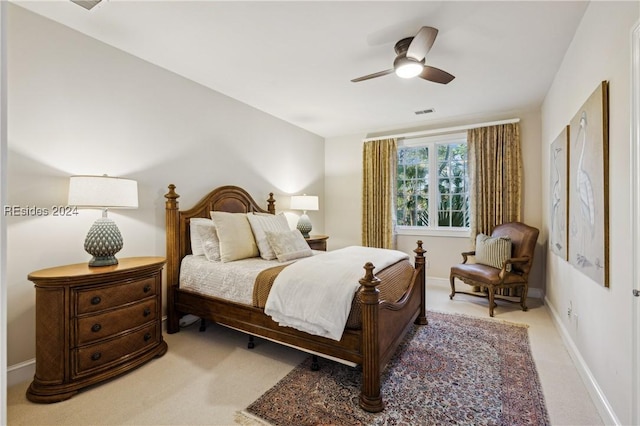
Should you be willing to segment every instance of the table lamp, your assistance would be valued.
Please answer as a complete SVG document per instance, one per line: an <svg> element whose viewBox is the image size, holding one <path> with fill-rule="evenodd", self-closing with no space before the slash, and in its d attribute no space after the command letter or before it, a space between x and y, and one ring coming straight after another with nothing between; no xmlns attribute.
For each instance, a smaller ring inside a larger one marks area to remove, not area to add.
<svg viewBox="0 0 640 426"><path fill-rule="evenodd" d="M104 176L70 176L68 205L83 208L98 208L103 210L102 217L97 219L88 232L84 244L84 249L93 256L88 265L94 267L113 265L119 263L115 255L123 246L122 236L114 221L107 217L108 209L129 209L138 207L138 199L137 182L133 180L102 175Z"/></svg>
<svg viewBox="0 0 640 426"><path fill-rule="evenodd" d="M310 220L306 213L308 211L314 211L319 209L318 196L309 196L305 194L301 196L291 196L290 208L294 210L302 210L303 212L298 221L297 228L305 238L309 238L309 234L312 229L312 225Z"/></svg>

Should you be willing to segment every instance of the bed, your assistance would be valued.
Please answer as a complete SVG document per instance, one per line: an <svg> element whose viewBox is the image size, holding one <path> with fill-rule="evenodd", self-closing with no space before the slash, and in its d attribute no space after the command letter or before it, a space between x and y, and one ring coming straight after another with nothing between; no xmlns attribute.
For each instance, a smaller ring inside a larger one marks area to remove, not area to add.
<svg viewBox="0 0 640 426"><path fill-rule="evenodd" d="M425 251L420 240L415 251L415 259L405 284L406 290L396 301L381 300L379 286L382 281L373 274L375 266L369 262L364 264L355 300L359 303L358 326L345 328L341 337L337 340L311 334L289 327L281 326L264 312L264 308L205 294L193 289L181 288L180 279L182 261L192 253L190 228L191 221L198 218L209 218L212 211L234 213L275 214L275 201L272 192L266 202L266 209L261 208L244 189L236 186L223 186L212 190L190 209L180 210L175 185L170 185L166 196L166 223L167 333L178 333L180 318L188 313L246 333L250 336L256 336L298 348L307 352L361 366L362 372L362 385L359 404L362 409L373 413L385 409L380 390L380 375L405 335L414 323L420 325L427 324L425 309Z"/></svg>

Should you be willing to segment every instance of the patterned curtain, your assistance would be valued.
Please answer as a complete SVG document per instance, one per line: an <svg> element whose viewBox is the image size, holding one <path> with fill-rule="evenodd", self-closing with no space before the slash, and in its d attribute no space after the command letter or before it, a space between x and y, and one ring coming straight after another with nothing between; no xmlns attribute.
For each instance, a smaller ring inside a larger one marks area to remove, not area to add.
<svg viewBox="0 0 640 426"><path fill-rule="evenodd" d="M384 139L364 143L363 150L363 182L362 209L363 213L362 224L362 246L395 249L395 236L394 232L395 216L395 194L397 159L397 139Z"/></svg>
<svg viewBox="0 0 640 426"><path fill-rule="evenodd" d="M475 236L479 233L490 235L494 227L499 224L517 221L521 220L522 178L522 166L519 124L515 123L506 124L468 130L467 138L470 175L471 207L470 234L475 241Z"/></svg>
<svg viewBox="0 0 640 426"><path fill-rule="evenodd" d="M470 235L475 248L475 238L478 233L490 235L496 225L521 220L522 178L522 166L519 127L519 123L512 123L468 130L467 138L470 175L471 206ZM518 296L518 292L511 289L504 289L500 294L507 296Z"/></svg>

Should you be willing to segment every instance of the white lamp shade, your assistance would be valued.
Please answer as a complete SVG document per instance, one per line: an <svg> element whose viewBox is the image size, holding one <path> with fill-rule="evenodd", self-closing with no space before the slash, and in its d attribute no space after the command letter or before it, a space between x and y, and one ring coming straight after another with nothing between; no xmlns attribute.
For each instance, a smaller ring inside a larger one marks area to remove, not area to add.
<svg viewBox="0 0 640 426"><path fill-rule="evenodd" d="M303 196L291 196L291 200L290 207L293 210L297 210L312 211L319 210L318 197L316 196L301 195Z"/></svg>
<svg viewBox="0 0 640 426"><path fill-rule="evenodd" d="M138 208L138 197L137 184L136 180L106 176L74 176L70 177L68 204L72 206L91 208L111 208L115 209L132 208Z"/></svg>

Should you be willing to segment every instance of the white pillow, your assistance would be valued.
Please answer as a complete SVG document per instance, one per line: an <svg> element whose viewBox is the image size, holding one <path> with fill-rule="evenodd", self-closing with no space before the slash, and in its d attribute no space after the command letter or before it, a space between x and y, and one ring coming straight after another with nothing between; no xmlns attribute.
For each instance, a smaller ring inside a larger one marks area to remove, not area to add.
<svg viewBox="0 0 640 426"><path fill-rule="evenodd" d="M255 257L259 255L258 249L246 214L242 213L231 213L212 211L211 216L215 224L217 233L220 243L220 254L222 262L226 262L248 258Z"/></svg>
<svg viewBox="0 0 640 426"><path fill-rule="evenodd" d="M476 263L487 265L500 269L502 268L504 262L511 257L512 243L509 237L491 237L481 233L476 236L476 248L475 252ZM511 265L507 265L507 270L511 271Z"/></svg>
<svg viewBox="0 0 640 426"><path fill-rule="evenodd" d="M203 248L205 257L210 261L221 261L220 244L219 239L217 235L217 231L215 226L211 227L207 226L202 226L198 225L198 230L202 239L202 248Z"/></svg>
<svg viewBox="0 0 640 426"><path fill-rule="evenodd" d="M217 245L219 245L214 223L211 219L203 218L191 218L189 222L190 224L191 250L194 256L198 256L205 255L204 240L206 239ZM212 247L211 244L209 244L211 251ZM218 261L219 259L219 252L218 254Z"/></svg>
<svg viewBox="0 0 640 426"><path fill-rule="evenodd" d="M287 220L283 213L277 215L247 214L247 218L250 224L257 245L260 253L260 257L266 260L273 260L277 257L267 238L265 231L280 232L285 232L290 230Z"/></svg>
<svg viewBox="0 0 640 426"><path fill-rule="evenodd" d="M302 235L299 230L288 230L290 231L281 232L265 231L266 237L274 251L279 262L283 262L295 259L311 256L313 254L308 244Z"/></svg>

